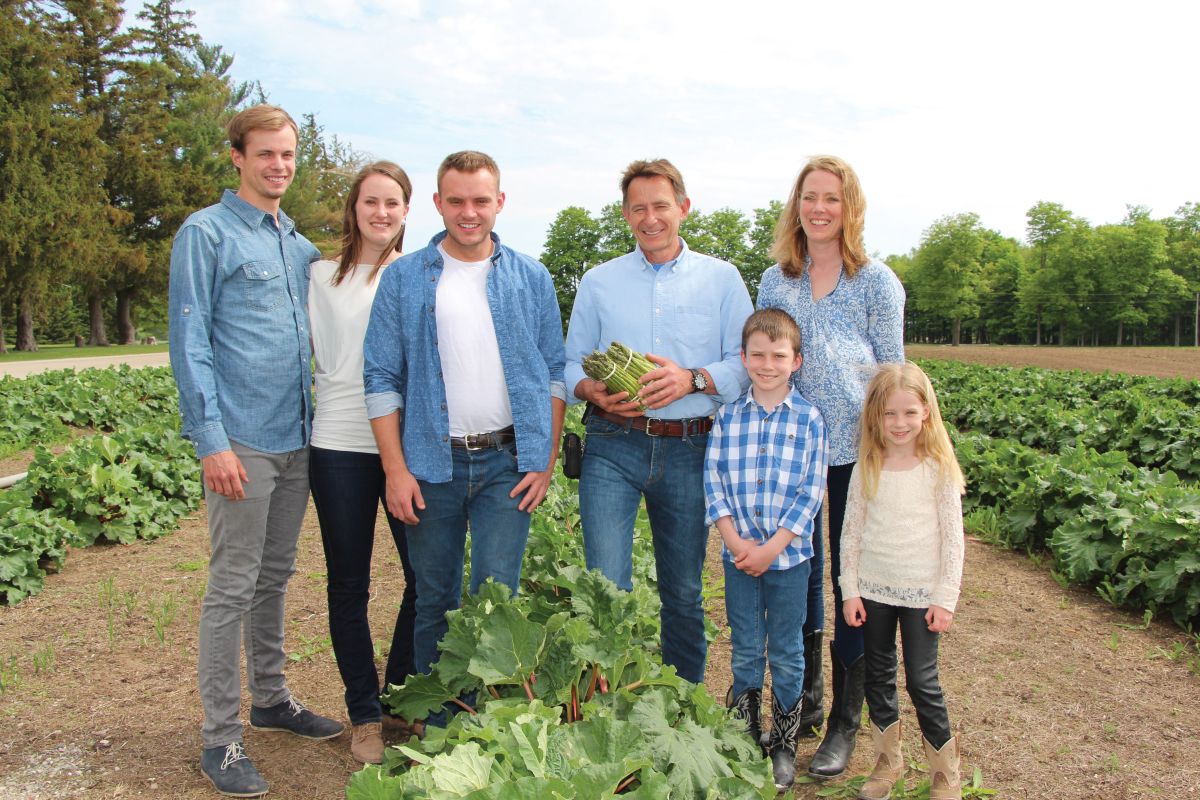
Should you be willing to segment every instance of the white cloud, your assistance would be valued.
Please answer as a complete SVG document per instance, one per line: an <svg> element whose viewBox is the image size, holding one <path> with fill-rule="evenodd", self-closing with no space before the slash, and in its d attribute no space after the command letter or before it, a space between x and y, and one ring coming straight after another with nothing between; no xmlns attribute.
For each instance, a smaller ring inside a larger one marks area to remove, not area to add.
<svg viewBox="0 0 1200 800"><path fill-rule="evenodd" d="M378 156L399 160L418 182L418 199L432 191L432 174L444 153L465 147L483 149L498 157L510 200L498 229L511 244L536 253L555 212L571 204L593 209L617 197L616 176L632 158L663 155L681 165L696 205L705 211L728 205L747 211L784 196L806 155L834 151L856 165L868 194L868 246L885 253L907 251L938 216L972 210L1007 235L1022 236L1025 210L1040 199L1053 200L1096 222L1117 221L1128 203L1147 203L1161 216L1197 194L1200 158L1193 143L1200 120L1189 84L1200 5L1171 2L1060 4L1050 2L793 4L704 0L682 4L595 0L585 3L274 0L246 4L222 0L192 0L200 35L236 54L236 77L261 80L273 99L297 113L314 110L327 130ZM435 230L439 221L417 203L412 224Z"/></svg>

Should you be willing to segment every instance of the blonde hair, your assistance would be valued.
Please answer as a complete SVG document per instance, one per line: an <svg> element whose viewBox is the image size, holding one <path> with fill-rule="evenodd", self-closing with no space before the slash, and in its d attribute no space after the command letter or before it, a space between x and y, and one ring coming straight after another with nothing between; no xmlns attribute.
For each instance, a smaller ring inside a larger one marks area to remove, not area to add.
<svg viewBox="0 0 1200 800"><path fill-rule="evenodd" d="M852 278L869 260L863 242L866 201L857 175L847 162L835 156L821 155L812 157L799 173L785 206L777 222L774 242L771 253L779 264L784 274L793 278L802 276L809 255L807 239L801 223L801 200L804 181L814 171L826 171L841 180L842 224L840 243L843 265L847 276Z"/></svg>
<svg viewBox="0 0 1200 800"><path fill-rule="evenodd" d="M366 178L375 174L383 175L397 183L402 190L405 206L411 205L412 185L406 172L394 162L382 160L369 164L361 169L354 179L345 201L342 222L341 250L338 259L339 264L330 281L330 285L337 286L355 269L362 250L362 234L357 225L356 204L360 195L362 185ZM399 231L385 246L368 277L368 282L373 282L387 257L393 252L401 251L406 224L402 222Z"/></svg>
<svg viewBox="0 0 1200 800"><path fill-rule="evenodd" d="M940 480L951 482L962 493L965 489L965 481L941 416L936 395L927 375L913 362L882 364L868 386L861 419L861 434L858 463L865 497L872 498L875 493L886 447L883 431L885 407L889 396L896 390L912 392L929 411L923 424L921 435L915 442L918 458L935 462Z"/></svg>
<svg viewBox="0 0 1200 800"><path fill-rule="evenodd" d="M229 142L232 148L244 154L245 138L251 130L262 130L277 131L290 126L299 141L298 127L293 118L280 106L268 104L260 104L238 112L229 122L226 129Z"/></svg>

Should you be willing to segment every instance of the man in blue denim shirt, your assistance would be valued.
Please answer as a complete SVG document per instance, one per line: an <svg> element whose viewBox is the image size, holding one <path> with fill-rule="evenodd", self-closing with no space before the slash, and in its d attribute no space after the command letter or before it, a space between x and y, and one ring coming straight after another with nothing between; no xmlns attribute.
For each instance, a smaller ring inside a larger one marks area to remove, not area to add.
<svg viewBox="0 0 1200 800"><path fill-rule="evenodd" d="M702 683L707 649L701 600L701 577L707 539L702 465L713 414L722 403L737 399L749 383L740 356L742 326L754 309L739 272L732 264L690 251L677 232L690 207L680 172L666 159L630 163L622 178L623 214L639 245L633 252L591 269L580 282L568 329L566 379L577 401L589 401L590 409L580 485L580 504L587 566L599 569L623 589L631 589L633 527L641 497L645 497L652 532L661 601L662 657L687 680ZM605 349L615 340L643 353L659 367L642 377L641 399L649 410L645 414L623 393L608 395L603 383L586 377L581 360L595 349Z"/></svg>
<svg viewBox="0 0 1200 800"><path fill-rule="evenodd" d="M176 235L172 251L169 293L170 358L179 393L183 435L192 441L202 462L212 553L200 620L198 677L203 714L201 770L221 793L241 797L265 794L268 786L244 752L240 720L240 646L245 636L252 727L287 731L312 739L330 738L342 732L342 724L313 714L293 699L283 677L284 594L294 567L297 541L308 498L307 448L312 410L307 302L309 263L321 255L278 206L294 175L297 126L282 108L263 104L240 112L228 125L232 160L241 177L238 192L226 191L220 203L190 215Z"/></svg>
<svg viewBox="0 0 1200 800"><path fill-rule="evenodd" d="M556 457L566 404L561 320L551 277L543 265L502 245L491 230L506 198L499 190L499 168L487 154L466 151L449 155L440 166L434 202L447 227L423 249L398 259L381 276L364 344L365 399L386 476L386 499L389 511L407 524L408 549L418 584L413 658L418 672L428 673L437 658L437 644L447 629L445 613L460 605L465 537L469 521L472 538L470 591L475 592L489 576L517 591L531 513L545 497Z"/></svg>

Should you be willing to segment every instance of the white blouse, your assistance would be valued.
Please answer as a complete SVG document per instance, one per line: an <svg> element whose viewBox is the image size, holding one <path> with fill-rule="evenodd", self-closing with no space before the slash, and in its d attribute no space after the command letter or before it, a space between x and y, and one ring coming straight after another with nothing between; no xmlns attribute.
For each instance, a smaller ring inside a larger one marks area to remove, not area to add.
<svg viewBox="0 0 1200 800"><path fill-rule="evenodd" d="M936 463L925 461L906 471L881 471L875 496L865 500L860 473L861 463L856 465L851 476L841 542L841 586L843 599L861 597L889 605L916 608L936 605L953 613L959 596L964 553L961 495L953 483L939 479Z"/></svg>
<svg viewBox="0 0 1200 800"><path fill-rule="evenodd" d="M316 406L311 445L324 449L368 453L378 452L366 410L363 381L363 343L372 305L382 269L373 282L368 280L374 265L361 264L337 286L331 286L330 279L337 269L337 261L323 260L312 263L308 305L315 366Z"/></svg>

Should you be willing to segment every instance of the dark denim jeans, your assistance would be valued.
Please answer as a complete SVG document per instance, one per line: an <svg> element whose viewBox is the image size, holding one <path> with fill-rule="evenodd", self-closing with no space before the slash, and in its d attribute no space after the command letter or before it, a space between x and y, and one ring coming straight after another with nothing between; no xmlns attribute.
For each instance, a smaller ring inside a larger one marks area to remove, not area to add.
<svg viewBox="0 0 1200 800"><path fill-rule="evenodd" d="M829 511L828 552L835 604L834 609L834 635L832 644L844 665L850 666L864 653L862 628L854 628L847 625L841 612L843 599L840 584L840 542L847 501L849 482L854 463L828 467L826 497L825 503ZM824 621L823 555L821 551L821 533L819 523L814 532L814 555L809 581L808 621L805 628L806 633L820 628Z"/></svg>
<svg viewBox="0 0 1200 800"><path fill-rule="evenodd" d="M641 498L644 494L652 533L661 608L661 645L663 662L675 666L680 676L695 683L703 683L707 646L705 637L701 576L708 534L703 483L703 463L708 434L685 437L657 437L594 417L587 422L587 434L579 491L587 568L598 569L622 589L631 590L633 528Z"/></svg>
<svg viewBox="0 0 1200 800"><path fill-rule="evenodd" d="M950 725L939 678L937 663L939 634L930 632L924 619L927 609L900 607L880 603L863 598L867 618L863 626L866 647L864 680L865 694L872 723L882 730L899 719L896 688L897 663L895 637L899 626L906 676L906 688L914 706L922 734L936 749L940 749L951 737Z"/></svg>
<svg viewBox="0 0 1200 800"><path fill-rule="evenodd" d="M453 449L453 480L446 483L418 482L426 508L417 512L419 524L407 528L409 551L417 580L417 608L414 641L415 669L427 674L438 659L437 645L449 627L444 614L461 606L466 532L471 526L471 594L489 577L517 592L522 562L532 516L517 507L522 497L508 497L523 475L518 471L514 443L479 450Z"/></svg>
<svg viewBox="0 0 1200 800"><path fill-rule="evenodd" d="M806 610L806 590L810 565L808 561L786 570L770 570L757 577L750 576L723 558L727 617L731 629L733 696L737 697L748 688L763 688L765 666L769 665L772 679L772 693L786 711L792 709L800 698L804 676L804 650L803 633Z"/></svg>
<svg viewBox="0 0 1200 800"><path fill-rule="evenodd" d="M345 688L345 700L352 725L381 720L380 688L367 612L371 574L371 564L378 510L384 503L385 477L377 454L310 448L310 482L320 524L328 575L328 600L330 633L335 656ZM407 676L414 672L413 635L417 601L417 585L408 554L405 526L387 513L388 522L400 559L405 585L392 637L392 642L384 677L385 684L402 684Z"/></svg>

